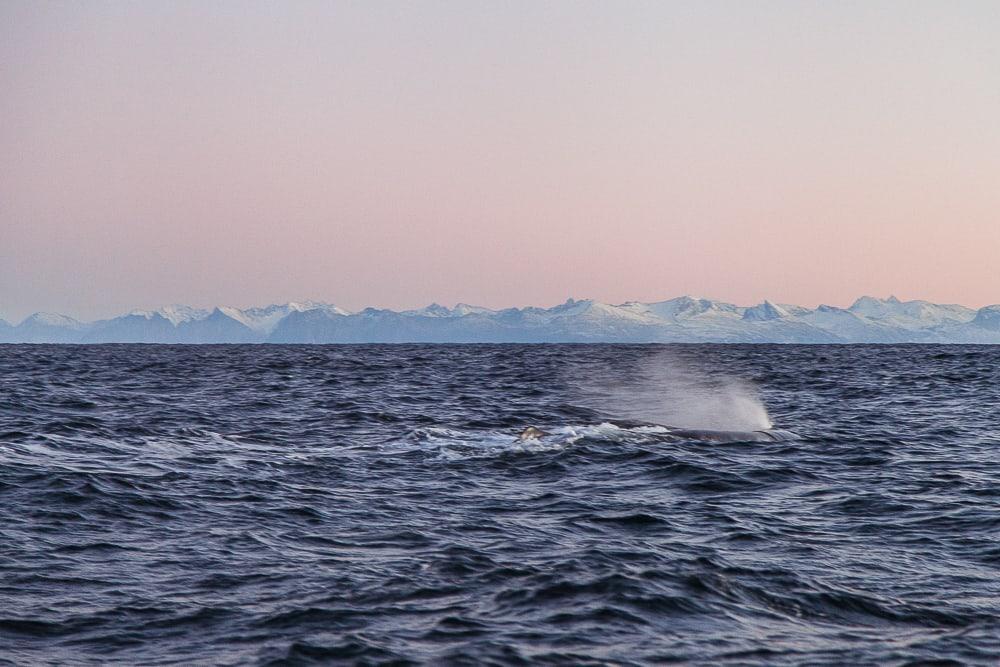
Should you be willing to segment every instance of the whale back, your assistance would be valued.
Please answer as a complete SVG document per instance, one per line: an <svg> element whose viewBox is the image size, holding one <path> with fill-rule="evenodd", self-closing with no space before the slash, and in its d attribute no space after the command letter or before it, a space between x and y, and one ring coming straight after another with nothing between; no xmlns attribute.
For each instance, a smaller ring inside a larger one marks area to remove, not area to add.
<svg viewBox="0 0 1000 667"><path fill-rule="evenodd" d="M798 439L798 435L788 430L774 429L747 431L734 431L679 428L655 424L647 422L615 420L611 423L622 428L631 428L657 426L667 429L666 438L720 443L761 442L783 442ZM541 429L534 426L526 426L518 436L518 441L534 440L550 435Z"/></svg>
<svg viewBox="0 0 1000 667"><path fill-rule="evenodd" d="M670 435L680 438L708 442L727 443L750 442L782 442L795 439L797 437L793 432L777 429L746 431L727 431L692 429L670 429Z"/></svg>

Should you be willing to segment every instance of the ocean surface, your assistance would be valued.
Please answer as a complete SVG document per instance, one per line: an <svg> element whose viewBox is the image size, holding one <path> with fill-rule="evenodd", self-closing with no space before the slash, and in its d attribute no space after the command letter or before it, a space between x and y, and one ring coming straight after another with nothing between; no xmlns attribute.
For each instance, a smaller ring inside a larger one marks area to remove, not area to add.
<svg viewBox="0 0 1000 667"><path fill-rule="evenodd" d="M228 346L0 346L0 664L242 665L247 664L794 664L823 665L997 664L1000 660L1000 346L638 346L566 345ZM677 437L646 423L731 430L786 429L797 435L786 442L712 442ZM519 442L516 435L529 424L550 434Z"/></svg>

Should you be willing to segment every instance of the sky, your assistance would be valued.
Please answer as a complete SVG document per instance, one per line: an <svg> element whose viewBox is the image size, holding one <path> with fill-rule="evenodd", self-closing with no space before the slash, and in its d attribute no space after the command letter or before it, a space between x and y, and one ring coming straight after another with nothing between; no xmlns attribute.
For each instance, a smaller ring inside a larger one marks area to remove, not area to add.
<svg viewBox="0 0 1000 667"><path fill-rule="evenodd" d="M1000 2L769 2L458 1L444 2L44 2L0 0L0 316L12 322L41 309L89 319L172 303L240 306L314 298L352 309L464 302L487 306L552 305L569 297L652 301L689 293L748 305L762 301L846 305L861 294L983 305L1000 302Z"/></svg>

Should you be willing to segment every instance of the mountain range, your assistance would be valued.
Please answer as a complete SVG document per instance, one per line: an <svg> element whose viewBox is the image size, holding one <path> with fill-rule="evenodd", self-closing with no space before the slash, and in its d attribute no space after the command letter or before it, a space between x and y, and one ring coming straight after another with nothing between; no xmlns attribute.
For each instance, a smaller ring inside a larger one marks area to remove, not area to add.
<svg viewBox="0 0 1000 667"><path fill-rule="evenodd" d="M351 312L327 303L299 302L245 309L222 306L207 310L175 305L149 311L139 310L114 318L86 323L53 313L35 313L14 326L0 319L0 343L311 343L494 342L713 342L736 343L1000 343L1000 304L976 310L959 305L943 305L920 300L904 301L863 296L847 308L822 305L814 309L765 301L749 308L715 300L685 296L652 303L630 302L614 305L591 300L573 300L550 308L528 307L496 310L463 304L450 308L435 304L416 310L397 311L372 308Z"/></svg>

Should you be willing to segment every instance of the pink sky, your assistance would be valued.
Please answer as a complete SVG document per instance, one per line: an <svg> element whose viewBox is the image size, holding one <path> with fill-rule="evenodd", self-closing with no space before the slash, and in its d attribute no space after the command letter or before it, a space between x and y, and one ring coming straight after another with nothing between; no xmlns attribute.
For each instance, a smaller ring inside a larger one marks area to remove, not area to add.
<svg viewBox="0 0 1000 667"><path fill-rule="evenodd" d="M689 293L747 304L762 301L846 305L862 293L981 305L1000 302L1000 8L996 2L674 2L454 2L398 3L60 3L0 2L0 317L14 321L37 309L89 318L168 303L248 305L311 298L353 308L369 305L399 308L461 301L490 306L550 305L571 296L611 301L656 300Z"/></svg>

